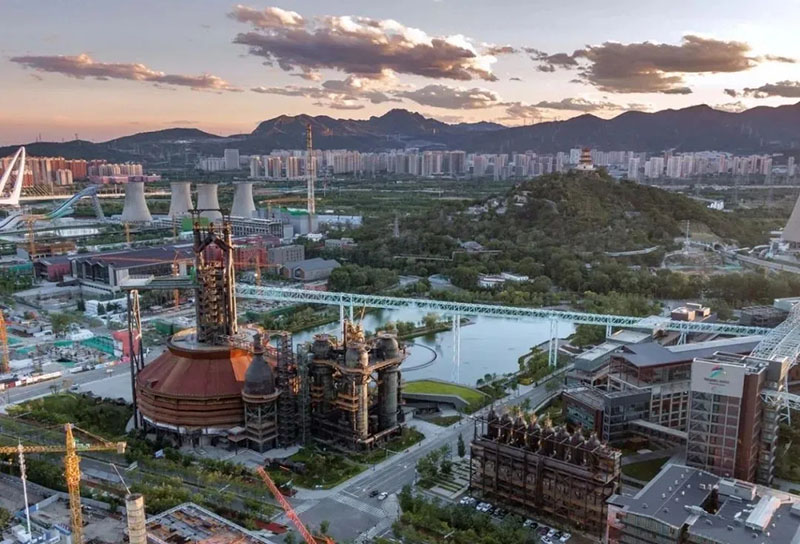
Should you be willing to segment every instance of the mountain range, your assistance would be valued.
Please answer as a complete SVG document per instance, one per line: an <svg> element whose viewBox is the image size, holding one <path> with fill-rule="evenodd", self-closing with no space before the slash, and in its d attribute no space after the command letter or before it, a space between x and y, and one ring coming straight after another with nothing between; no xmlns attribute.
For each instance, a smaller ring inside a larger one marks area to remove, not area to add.
<svg viewBox="0 0 800 544"><path fill-rule="evenodd" d="M265 154L274 149L304 149L306 126L311 124L314 147L318 149L348 149L371 151L413 147L424 149L458 149L487 152L520 152L528 150L547 153L585 146L607 150L660 151L670 149L678 151L720 150L738 153L761 152L794 152L800 149L800 103L775 107L758 107L736 113L717 110L705 105L654 112L625 112L611 119L603 119L588 113L565 121L546 122L528 126L510 127L488 122L449 124L402 109L394 109L381 116L374 116L365 120L337 119L327 116L283 115L261 122L251 133L220 136L192 128L175 128L135 134L99 143L77 140L65 142L40 142L25 144L29 154L37 156L63 156L69 158L103 158L114 161L139 160L154 166L187 164L198 154L220 156L225 148L238 148L242 154ZM12 154L17 146L0 147L0 157Z"/></svg>

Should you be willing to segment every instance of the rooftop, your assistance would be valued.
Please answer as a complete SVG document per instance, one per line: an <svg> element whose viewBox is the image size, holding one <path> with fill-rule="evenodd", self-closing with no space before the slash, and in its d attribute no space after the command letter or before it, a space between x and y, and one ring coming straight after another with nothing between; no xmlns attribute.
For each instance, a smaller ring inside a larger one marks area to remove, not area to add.
<svg viewBox="0 0 800 544"><path fill-rule="evenodd" d="M215 544L272 544L269 540L253 533L238 525L215 514L193 503L183 503L158 515L148 518L147 524L148 542L152 539L157 543L174 542L192 543L197 542L207 542Z"/></svg>
<svg viewBox="0 0 800 544"><path fill-rule="evenodd" d="M689 534L711 543L740 544L748 543L761 544L797 544L800 539L800 496L790 494L740 481L723 479L702 470L669 463L665 466L658 475L633 497L615 495L608 501L632 514L649 517L678 529L686 525ZM714 493L718 493L719 507L713 514L705 510L706 502Z"/></svg>
<svg viewBox="0 0 800 544"><path fill-rule="evenodd" d="M703 342L671 346L663 346L655 342L649 342L622 346L618 354L621 358L638 367L656 366L684 362L689 362L696 358L702 358L709 357L719 351L735 353L750 353L761 340L762 336L747 336L741 337L720 339Z"/></svg>

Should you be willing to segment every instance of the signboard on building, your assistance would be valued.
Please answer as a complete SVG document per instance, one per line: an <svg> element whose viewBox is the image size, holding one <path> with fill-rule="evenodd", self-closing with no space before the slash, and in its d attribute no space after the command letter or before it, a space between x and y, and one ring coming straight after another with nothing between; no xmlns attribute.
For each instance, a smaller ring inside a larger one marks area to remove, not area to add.
<svg viewBox="0 0 800 544"><path fill-rule="evenodd" d="M691 391L696 392L707 393L741 398L743 391L744 380L746 368L742 365L735 365L702 360L695 360L692 365L691 382Z"/></svg>

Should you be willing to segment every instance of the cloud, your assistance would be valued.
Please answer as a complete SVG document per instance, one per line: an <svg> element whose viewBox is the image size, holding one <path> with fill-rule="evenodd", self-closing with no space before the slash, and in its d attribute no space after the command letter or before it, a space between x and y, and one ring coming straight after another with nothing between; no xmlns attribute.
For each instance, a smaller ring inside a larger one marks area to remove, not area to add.
<svg viewBox="0 0 800 544"><path fill-rule="evenodd" d="M766 55L760 58L765 61L785 63L796 63L797 59L792 58L783 56L773 55Z"/></svg>
<svg viewBox="0 0 800 544"><path fill-rule="evenodd" d="M382 79L363 78L350 75L343 80L327 80L317 87L288 85L284 87L256 87L251 89L255 93L300 97L318 100L320 104L335 104L334 108L341 109L361 109L354 106L360 101L368 101L374 104L379 104L387 102L400 102L399 98L392 96L386 92L393 83L395 78L390 74L384 74Z"/></svg>
<svg viewBox="0 0 800 544"><path fill-rule="evenodd" d="M725 94L731 97L736 98L739 94L735 89L731 89L727 88L723 90Z"/></svg>
<svg viewBox="0 0 800 544"><path fill-rule="evenodd" d="M604 91L618 93L647 93L688 94L692 92L685 84L685 75L692 74L727 73L745 71L763 62L794 62L794 59L772 55L750 56L750 47L747 43L738 41L726 41L686 34L678 45L648 42L631 43L605 42L599 45L591 45L575 51L571 54L565 53L548 54L537 50L528 50L534 60L543 63L538 66L538 70L551 71L557 68L579 68L579 80Z"/></svg>
<svg viewBox="0 0 800 544"><path fill-rule="evenodd" d="M97 62L86 53L75 56L23 56L11 57L11 61L39 72L46 72L57 73L79 79L90 77L100 80L116 79L151 82L158 85L179 86L189 87L194 90L227 91L240 91L220 77L209 74L204 74L196 76L176 74L170 74L154 70L141 63L111 63Z"/></svg>
<svg viewBox="0 0 800 544"><path fill-rule="evenodd" d="M362 104L347 102L316 102L312 105L323 107L340 110L360 110L366 107Z"/></svg>
<svg viewBox="0 0 800 544"><path fill-rule="evenodd" d="M289 11L276 7L269 7L263 10L259 10L239 4L234 7L232 12L228 14L229 17L243 23L249 23L256 28L262 29L287 28L296 28L305 26L305 20L301 15L293 11Z"/></svg>
<svg viewBox="0 0 800 544"><path fill-rule="evenodd" d="M510 45L493 45L485 44L484 54L494 56L508 54L515 54L519 52L517 49Z"/></svg>
<svg viewBox="0 0 800 544"><path fill-rule="evenodd" d="M582 98L565 98L559 101L541 101L532 106L537 108L563 110L589 112L603 110L618 110L625 109L621 106L612 102L604 101L595 102Z"/></svg>
<svg viewBox="0 0 800 544"><path fill-rule="evenodd" d="M684 86L682 87L674 87L666 89L659 91L663 94L682 95L692 94L693 91L689 88Z"/></svg>
<svg viewBox="0 0 800 544"><path fill-rule="evenodd" d="M740 101L716 105L712 107L718 110L727 112L736 113L741 112L749 108L748 106Z"/></svg>
<svg viewBox="0 0 800 544"><path fill-rule="evenodd" d="M506 103L506 115L500 119L521 122L535 122L542 119L542 115L538 108L534 106L518 102Z"/></svg>
<svg viewBox="0 0 800 544"><path fill-rule="evenodd" d="M800 81L790 81L786 80L771 84L766 84L756 88L745 88L741 94L747 96L752 96L756 98L778 97L795 98L800 98Z"/></svg>
<svg viewBox="0 0 800 544"><path fill-rule="evenodd" d="M486 89L476 88L466 89L437 84L431 84L416 90L396 92L395 96L406 98L423 105L441 108L454 109L480 109L498 105L500 98L495 92Z"/></svg>
<svg viewBox="0 0 800 544"><path fill-rule="evenodd" d="M364 17L340 16L323 16L311 22L292 12L276 12L274 7L261 11L238 5L230 15L234 19L253 25L254 31L239 33L234 39L234 43L247 46L249 54L263 58L267 64L276 63L282 70L308 72L323 69L334 69L363 77L380 77L386 70L438 79L468 80L477 79L492 81L497 79L490 68L496 60L495 56L478 53L471 41L462 35L430 36L420 29L412 28L390 19L381 20ZM289 24L278 24L287 13L291 15Z"/></svg>

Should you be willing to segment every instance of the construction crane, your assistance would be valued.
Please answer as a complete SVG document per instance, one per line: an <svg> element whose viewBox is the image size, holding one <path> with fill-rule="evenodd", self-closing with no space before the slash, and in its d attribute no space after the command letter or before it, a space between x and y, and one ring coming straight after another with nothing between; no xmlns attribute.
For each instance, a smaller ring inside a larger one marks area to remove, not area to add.
<svg viewBox="0 0 800 544"><path fill-rule="evenodd" d="M175 277L179 276L180 267L179 262L179 253L177 249L171 266L172 268L172 276ZM174 302L174 306L176 310L180 305L180 289L174 289L173 292Z"/></svg>
<svg viewBox="0 0 800 544"><path fill-rule="evenodd" d="M83 525L80 497L80 469L79 465L80 459L76 452L97 451L115 451L119 453L124 453L127 446L126 442L109 442L104 439L73 426L70 422L64 426L66 432L65 445L24 445L0 447L0 455L19 455L24 467L23 454L28 453L64 453L65 477L69 496L71 519L72 540L73 544L83 544ZM76 442L73 433L73 428L98 441L100 444L83 444Z"/></svg>
<svg viewBox="0 0 800 544"><path fill-rule="evenodd" d="M0 310L0 357L1 355L0 364L0 374L10 372L10 357L8 340L7 329L3 312Z"/></svg>
<svg viewBox="0 0 800 544"><path fill-rule="evenodd" d="M306 140L307 162L306 166L307 172L307 210L310 218L316 213L315 206L315 163L313 159L312 134L312 126L309 122L306 127Z"/></svg>
<svg viewBox="0 0 800 544"><path fill-rule="evenodd" d="M256 471L269 489L272 494L279 503L285 512L287 516L292 522L300 533L306 544L336 544L330 537L326 536L315 537L311 533L305 526L289 503L280 491L277 486L263 467L258 467Z"/></svg>

